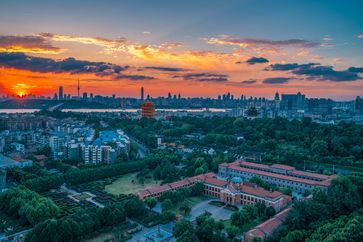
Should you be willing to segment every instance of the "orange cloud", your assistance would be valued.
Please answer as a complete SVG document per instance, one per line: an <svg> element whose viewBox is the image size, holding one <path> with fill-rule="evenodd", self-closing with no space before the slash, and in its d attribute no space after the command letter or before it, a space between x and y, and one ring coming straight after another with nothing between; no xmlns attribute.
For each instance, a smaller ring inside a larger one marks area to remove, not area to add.
<svg viewBox="0 0 363 242"><path fill-rule="evenodd" d="M135 43L130 41L125 38L122 38L114 40L105 38L95 37L84 37L54 34L50 33L42 33L39 35L52 41L67 42L75 42L85 44L96 45L104 48L104 52L107 54L112 54L116 52L122 52L145 61L151 61L159 63L176 64L183 66L197 66L203 68L212 68L224 66L226 68L237 61L241 59L242 55L239 53L227 53L211 51L199 51L179 50L175 51L176 48L182 47L181 43L168 42L155 45ZM247 59L247 56L243 57Z"/></svg>
<svg viewBox="0 0 363 242"><path fill-rule="evenodd" d="M52 46L47 40L41 36L0 36L0 52L23 52L27 53L50 54L58 54L63 52L64 50L57 47Z"/></svg>

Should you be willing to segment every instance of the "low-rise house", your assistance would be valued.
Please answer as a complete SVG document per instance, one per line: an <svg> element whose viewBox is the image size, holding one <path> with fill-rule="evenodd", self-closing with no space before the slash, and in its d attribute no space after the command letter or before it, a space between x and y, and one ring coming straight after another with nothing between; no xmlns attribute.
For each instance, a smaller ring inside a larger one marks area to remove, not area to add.
<svg viewBox="0 0 363 242"><path fill-rule="evenodd" d="M3 169L17 167L21 168L31 166L33 163L33 161L28 159L20 159L22 158L17 159L13 159L0 154L0 168L5 168Z"/></svg>

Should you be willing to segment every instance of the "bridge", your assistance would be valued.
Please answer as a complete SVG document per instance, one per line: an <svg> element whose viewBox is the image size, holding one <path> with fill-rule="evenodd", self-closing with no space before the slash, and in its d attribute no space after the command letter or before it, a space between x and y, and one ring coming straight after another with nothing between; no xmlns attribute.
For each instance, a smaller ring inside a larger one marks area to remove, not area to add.
<svg viewBox="0 0 363 242"><path fill-rule="evenodd" d="M60 109L61 107L62 105L63 107L63 103L59 103L61 104L58 104L54 106L48 108L47 111L48 111L52 112Z"/></svg>

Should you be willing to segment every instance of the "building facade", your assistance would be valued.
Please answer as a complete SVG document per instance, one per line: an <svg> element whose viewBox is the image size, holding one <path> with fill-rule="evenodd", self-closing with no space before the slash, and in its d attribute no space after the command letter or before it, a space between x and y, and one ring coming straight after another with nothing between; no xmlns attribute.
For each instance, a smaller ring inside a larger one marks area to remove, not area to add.
<svg viewBox="0 0 363 242"><path fill-rule="evenodd" d="M269 184L280 187L291 188L293 191L302 193L307 190L311 192L315 187L318 187L324 189L328 188L332 179L336 177L335 175L330 176L308 172L300 171L295 169L294 167L280 164L268 165L261 164L249 162L242 160L238 160L231 163L224 163L219 165L218 176L223 178L234 177L240 177L244 181L249 181L253 177L258 177Z"/></svg>
<svg viewBox="0 0 363 242"><path fill-rule="evenodd" d="M252 183L244 182L240 178L236 177L231 180L224 180L220 179L213 173L209 173L183 179L179 181L147 189L141 190L135 194L142 200L148 197L159 198L166 192L176 190L185 187L190 187L198 182L204 183L204 195L215 198L227 204L233 205L254 204L259 202L264 204L267 206L271 206L277 211L279 211L291 202L291 197L283 194L277 191L268 191Z"/></svg>

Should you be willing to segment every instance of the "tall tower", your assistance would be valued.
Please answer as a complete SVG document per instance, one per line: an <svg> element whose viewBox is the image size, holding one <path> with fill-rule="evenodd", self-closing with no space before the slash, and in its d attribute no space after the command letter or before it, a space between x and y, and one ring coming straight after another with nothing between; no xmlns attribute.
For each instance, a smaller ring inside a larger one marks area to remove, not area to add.
<svg viewBox="0 0 363 242"><path fill-rule="evenodd" d="M63 87L61 86L59 86L59 91L58 98L59 100L63 99Z"/></svg>
<svg viewBox="0 0 363 242"><path fill-rule="evenodd" d="M80 96L80 82L78 78L78 85L77 89L78 93L78 99Z"/></svg>
<svg viewBox="0 0 363 242"><path fill-rule="evenodd" d="M275 101L279 101L280 100L280 96L278 92L276 92L275 95L274 99Z"/></svg>
<svg viewBox="0 0 363 242"><path fill-rule="evenodd" d="M141 87L141 99L140 97L141 101L144 101L144 87Z"/></svg>

